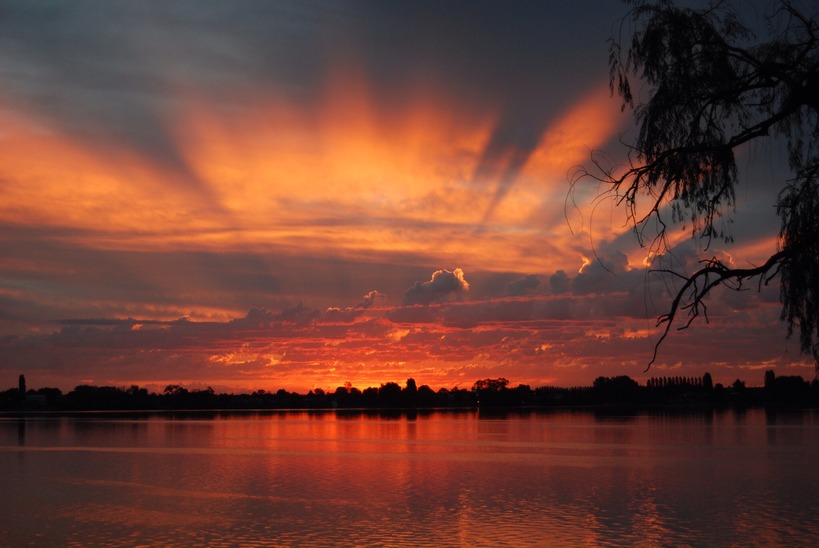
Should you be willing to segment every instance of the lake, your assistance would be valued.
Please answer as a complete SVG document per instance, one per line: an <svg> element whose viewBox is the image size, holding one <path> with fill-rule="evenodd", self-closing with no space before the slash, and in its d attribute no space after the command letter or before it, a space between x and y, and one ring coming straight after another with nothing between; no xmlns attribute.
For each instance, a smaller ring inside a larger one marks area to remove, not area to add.
<svg viewBox="0 0 819 548"><path fill-rule="evenodd" d="M819 544L819 411L767 412L756 409L745 412L707 411L623 415L586 411L492 414L477 411L382 415L362 412L299 412L152 414L95 414L54 417L0 418L0 546L564 546L786 546Z"/></svg>

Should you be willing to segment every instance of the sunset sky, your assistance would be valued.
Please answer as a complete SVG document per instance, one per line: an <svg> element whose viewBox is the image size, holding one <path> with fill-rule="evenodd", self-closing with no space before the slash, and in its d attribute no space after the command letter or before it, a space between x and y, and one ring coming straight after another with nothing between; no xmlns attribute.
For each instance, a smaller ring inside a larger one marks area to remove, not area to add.
<svg viewBox="0 0 819 548"><path fill-rule="evenodd" d="M761 384L764 369L811 378L814 365L785 337L776 284L760 292L716 293L709 303L709 318L667 339L649 373L644 373L658 335L654 319L668 307L671 281L647 272L650 251L639 247L622 211L590 181L570 188L571 173L600 149L614 162L625 160L618 136L631 137L631 114L608 94L607 41L628 9L617 2L383 2L297 2L4 2L0 9L0 389L15 386L21 372L31 386L138 385L160 390L169 383L220 391L333 389L348 381L359 388L412 378L433 388L470 387L477 378L506 377L514 385L588 385L598 376L628 375L641 381L651 376L712 374L715 382ZM705 252L683 228L673 229L673 253L657 260L691 269L700 255L735 259L744 266L776 251L775 179L783 177L783 151L774 145L761 144L740 153L741 179L731 247L716 242Z"/></svg>

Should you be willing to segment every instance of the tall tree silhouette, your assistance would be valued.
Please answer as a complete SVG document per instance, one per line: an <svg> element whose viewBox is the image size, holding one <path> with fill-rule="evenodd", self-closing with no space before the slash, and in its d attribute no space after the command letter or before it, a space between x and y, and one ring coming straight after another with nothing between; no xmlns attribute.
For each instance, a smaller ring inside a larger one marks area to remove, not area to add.
<svg viewBox="0 0 819 548"><path fill-rule="evenodd" d="M731 240L725 215L733 210L738 173L735 155L738 148L764 138L782 138L787 144L790 178L770 182L780 188L775 206L781 221L776 252L756 267L737 268L716 258L704 258L694 273L662 270L680 281L667 313L658 317L658 326L665 326L648 366L656 360L659 347L675 323L683 330L701 315L707 317L706 298L717 285L741 291L752 280L761 286L779 278L783 320L787 322L788 336L798 331L802 351L819 360L819 224L819 27L816 20L819 4L807 2L799 9L793 1L778 1L767 21L768 36L759 41L726 1L714 1L705 9L680 8L669 1L648 2L635 0L627 17L632 31L625 41L620 35L610 39L610 88L623 99L622 108L632 108L639 130L629 146L629 165L617 168L593 157L594 168L581 171L580 179L590 177L608 184L618 203L625 205L639 242L657 253L668 251L667 221L688 223L694 238L705 240L705 251L713 239ZM641 88L637 99L635 83Z"/></svg>

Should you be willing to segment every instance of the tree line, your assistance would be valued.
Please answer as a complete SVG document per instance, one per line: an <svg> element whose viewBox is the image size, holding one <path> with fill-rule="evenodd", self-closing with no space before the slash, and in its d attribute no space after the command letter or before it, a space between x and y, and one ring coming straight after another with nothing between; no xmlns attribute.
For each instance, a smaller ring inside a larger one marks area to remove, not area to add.
<svg viewBox="0 0 819 548"><path fill-rule="evenodd" d="M217 409L393 409L442 408L517 408L607 406L663 406L684 405L757 406L761 405L819 407L819 380L809 382L798 376L776 376L772 369L764 373L764 386L748 387L738 379L728 386L713 382L710 373L699 377L652 377L643 385L627 376L597 377L592 385L566 388L551 386L532 388L524 383L511 388L506 378L491 378L475 381L471 388L442 388L436 391L426 385L418 386L413 378L408 379L403 387L394 381L361 390L348 383L333 390L313 389L305 395L280 389L276 392L261 390L237 394L217 393L211 388L189 389L177 384L168 385L160 394L135 385L128 387L80 385L65 394L57 388L26 389L25 376L21 375L17 387L0 392L0 411L166 410Z"/></svg>

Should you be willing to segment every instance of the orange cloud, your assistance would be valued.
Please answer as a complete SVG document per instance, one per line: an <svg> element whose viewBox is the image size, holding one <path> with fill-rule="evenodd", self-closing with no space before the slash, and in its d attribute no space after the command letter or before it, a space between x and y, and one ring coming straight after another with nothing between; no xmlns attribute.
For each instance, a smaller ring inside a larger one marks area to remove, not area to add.
<svg viewBox="0 0 819 548"><path fill-rule="evenodd" d="M563 215L563 206L569 191L567 181L571 170L577 166L588 162L592 151L604 146L616 133L625 119L610 97L607 84L601 83L579 99L547 126L536 148L528 158L510 191L498 207L494 216L495 222L520 224L521 219L531 222L544 212L542 205L549 204L548 218L550 222L559 221L557 225L547 227L564 237L569 235L569 228Z"/></svg>
<svg viewBox="0 0 819 548"><path fill-rule="evenodd" d="M0 221L23 226L53 227L67 230L59 238L94 247L139 249L154 248L172 241L181 232L189 234L212 229L219 222L206 197L196 193L187 182L181 182L182 174L165 169L116 142L92 143L54 129L4 103L0 108L4 129L0 139L0 189L4 197L0 204Z"/></svg>
<svg viewBox="0 0 819 548"><path fill-rule="evenodd" d="M554 176L565 177L573 167L585 163L589 158L592 151L600 147L613 137L623 122L623 116L620 112L616 102L611 99L607 83L602 83L582 96L565 112L552 123L544 134L536 150L525 166L524 173L530 177L536 177L546 174Z"/></svg>
<svg viewBox="0 0 819 548"><path fill-rule="evenodd" d="M311 108L273 97L249 98L238 107L223 111L193 97L183 102L187 109L168 123L191 170L219 197L219 203L229 214L224 244L255 246L261 242L321 253L328 247L347 256L371 257L381 252L406 253L432 257L457 256L470 268L507 269L518 268L543 269L544 261L528 252L532 245L543 245L543 228L526 220L546 198L559 195L562 201L567 191L565 175L571 165L582 162L588 151L610 138L617 124L609 98L595 90L551 125L525 169L525 182L503 202L499 229L480 233L480 245L463 245L464 228L476 226L491 197L470 185L470 176L491 133L496 114L488 111L482 118L458 108L457 102L443 93L411 96L401 105L381 105L359 70L333 73L323 101ZM564 237L571 237L563 225L549 228Z"/></svg>
<svg viewBox="0 0 819 548"><path fill-rule="evenodd" d="M527 220L544 200L565 196L567 167L584 159L582 154L610 137L615 124L596 89L548 128L525 168L522 182L500 203L494 229L481 231L479 243L470 234L492 197L470 185L470 178L498 114L487 111L482 117L458 107L457 99L430 90L408 96L402 104L380 104L361 73L349 71L330 77L324 99L316 105L301 105L273 96L253 97L220 105L180 93L177 102L183 106L166 120L166 126L186 167L181 171L140 155L118 142L94 143L52 130L0 106L5 116L0 157L4 201L0 205L1 221L84 230L70 238L87 246L114 249L243 249L260 251L274 247L290 253L336 254L369 259L386 252L436 258L453 256L469 269L484 269L541 271L547 266L541 254L532 254L532 247L551 246L552 265L561 242L545 241L542 223ZM547 229L562 238L570 237L562 217Z"/></svg>

